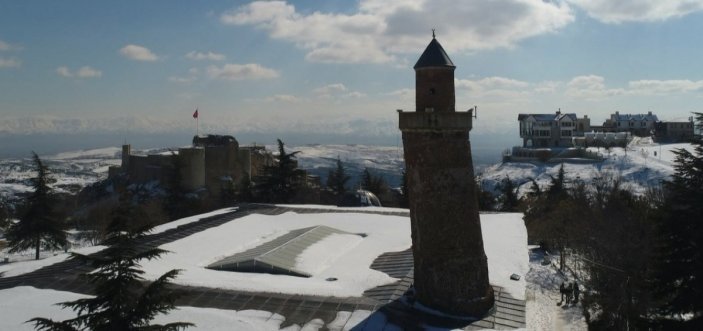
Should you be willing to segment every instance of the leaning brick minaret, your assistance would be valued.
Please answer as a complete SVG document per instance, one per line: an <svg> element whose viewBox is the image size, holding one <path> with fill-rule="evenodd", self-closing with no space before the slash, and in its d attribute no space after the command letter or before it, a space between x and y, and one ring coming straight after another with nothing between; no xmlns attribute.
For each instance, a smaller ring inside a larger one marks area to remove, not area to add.
<svg viewBox="0 0 703 331"><path fill-rule="evenodd" d="M414 67L416 74L416 112L399 112L399 127L402 132L407 176L415 273L414 280L417 300L423 305L449 313L481 317L492 308L494 301L493 290L489 283L486 257L483 245L469 139L472 122L472 112L455 112L454 74L455 66L434 36Z"/></svg>

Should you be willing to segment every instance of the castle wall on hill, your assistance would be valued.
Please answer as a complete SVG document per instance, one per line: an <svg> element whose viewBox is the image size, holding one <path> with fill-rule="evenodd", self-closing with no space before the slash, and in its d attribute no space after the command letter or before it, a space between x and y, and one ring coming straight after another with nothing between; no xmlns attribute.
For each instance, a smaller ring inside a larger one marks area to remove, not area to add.
<svg viewBox="0 0 703 331"><path fill-rule="evenodd" d="M205 150L202 148L190 147L192 148L180 148L178 155L180 163L181 187L188 191L194 191L205 186Z"/></svg>
<svg viewBox="0 0 703 331"><path fill-rule="evenodd" d="M264 167L274 163L273 155L263 147L256 146L240 148L238 142L231 136L208 135L194 137L192 147L180 148L177 154L131 155L131 148L128 144L123 146L122 166L109 168L109 176L113 177L122 174L127 174L130 183L144 183L152 181L168 182L175 166L179 167L182 189L189 191L194 191L205 188L210 196L219 197L224 189L238 186L245 179L260 175Z"/></svg>

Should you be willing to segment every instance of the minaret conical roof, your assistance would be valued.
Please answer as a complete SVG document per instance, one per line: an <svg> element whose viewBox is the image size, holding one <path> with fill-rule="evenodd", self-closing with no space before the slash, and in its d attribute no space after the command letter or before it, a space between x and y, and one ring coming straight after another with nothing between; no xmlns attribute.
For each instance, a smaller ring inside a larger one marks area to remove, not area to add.
<svg viewBox="0 0 703 331"><path fill-rule="evenodd" d="M414 67L414 69L424 68L429 67L456 67L451 60L439 42L434 37L420 57Z"/></svg>

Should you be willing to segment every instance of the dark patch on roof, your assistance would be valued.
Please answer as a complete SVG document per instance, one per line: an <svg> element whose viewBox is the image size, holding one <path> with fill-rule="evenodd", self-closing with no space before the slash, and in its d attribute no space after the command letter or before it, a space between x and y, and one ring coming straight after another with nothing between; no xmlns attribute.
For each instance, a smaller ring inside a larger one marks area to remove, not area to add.
<svg viewBox="0 0 703 331"><path fill-rule="evenodd" d="M424 68L429 67L449 67L454 68L456 67L451 60L438 41L434 37L420 57L414 67L414 69Z"/></svg>

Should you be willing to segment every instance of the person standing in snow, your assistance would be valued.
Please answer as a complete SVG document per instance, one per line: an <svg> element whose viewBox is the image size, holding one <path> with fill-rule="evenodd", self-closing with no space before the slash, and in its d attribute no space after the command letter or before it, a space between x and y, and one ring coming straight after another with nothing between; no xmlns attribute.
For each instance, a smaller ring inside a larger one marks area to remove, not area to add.
<svg viewBox="0 0 703 331"><path fill-rule="evenodd" d="M559 288L561 296L561 302L564 302L565 299L564 298L566 293L566 289L565 284L566 283L562 282Z"/></svg>
<svg viewBox="0 0 703 331"><path fill-rule="evenodd" d="M574 304L578 303L579 293L580 295L580 290L578 285L577 282L574 281L572 284L573 292L573 300Z"/></svg>
<svg viewBox="0 0 703 331"><path fill-rule="evenodd" d="M565 292L566 298L566 305L569 305L571 302L572 289L572 285L570 282L567 286L566 284Z"/></svg>

